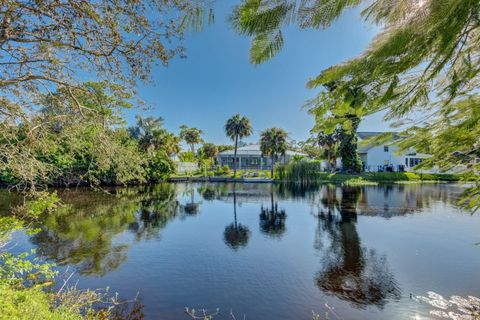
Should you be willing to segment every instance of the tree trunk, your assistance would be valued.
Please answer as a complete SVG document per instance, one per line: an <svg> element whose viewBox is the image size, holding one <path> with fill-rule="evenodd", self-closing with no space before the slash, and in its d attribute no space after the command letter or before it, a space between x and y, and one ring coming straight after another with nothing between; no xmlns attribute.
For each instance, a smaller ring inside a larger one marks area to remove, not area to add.
<svg viewBox="0 0 480 320"><path fill-rule="evenodd" d="M193 143L191 144L190 145L191 151L193 154L194 156L195 154L195 148Z"/></svg>
<svg viewBox="0 0 480 320"><path fill-rule="evenodd" d="M274 171L275 157L272 153L271 158L271 177L273 180L274 176Z"/></svg>
<svg viewBox="0 0 480 320"><path fill-rule="evenodd" d="M361 119L354 115L353 115L348 118L352 121L352 127L348 133L343 128L341 131L341 137L339 149L339 154L342 159L342 171L357 173L361 172L361 162L358 154L357 147L358 138L357 135L357 130Z"/></svg>
<svg viewBox="0 0 480 320"><path fill-rule="evenodd" d="M238 139L238 135L236 135L235 138L234 156L234 160L233 158L234 164L234 178L236 178L237 164L237 153Z"/></svg>

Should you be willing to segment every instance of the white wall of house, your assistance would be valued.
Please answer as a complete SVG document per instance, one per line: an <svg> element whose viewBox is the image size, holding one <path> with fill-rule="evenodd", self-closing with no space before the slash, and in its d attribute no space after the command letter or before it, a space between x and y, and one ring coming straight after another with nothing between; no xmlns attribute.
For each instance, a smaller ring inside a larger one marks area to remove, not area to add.
<svg viewBox="0 0 480 320"><path fill-rule="evenodd" d="M399 166L405 166L405 154L397 154L398 147L394 145L381 145L379 146L374 146L367 150L366 154L361 155L361 157L365 167L365 171L371 171L375 172L379 171L379 168L383 168L389 165L393 166L394 171L399 171Z"/></svg>
<svg viewBox="0 0 480 320"><path fill-rule="evenodd" d="M199 168L197 163L193 162L184 162L176 161L177 168L177 172L178 174L182 174L191 173L195 171Z"/></svg>

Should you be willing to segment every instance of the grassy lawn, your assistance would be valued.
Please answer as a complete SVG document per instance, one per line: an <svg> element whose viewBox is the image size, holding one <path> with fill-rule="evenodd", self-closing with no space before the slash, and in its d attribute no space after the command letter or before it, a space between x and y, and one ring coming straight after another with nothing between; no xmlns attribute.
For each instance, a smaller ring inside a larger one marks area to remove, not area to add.
<svg viewBox="0 0 480 320"><path fill-rule="evenodd" d="M351 186L358 185L376 185L380 183L408 183L431 182L457 182L461 180L461 176L452 174L425 174L409 172L369 172L358 174L332 173L318 172L309 173L309 182L325 182L340 183ZM214 171L208 171L207 174L198 171L187 174L178 174L171 177L176 178L191 178L212 177L233 178L233 170L227 174L220 174ZM235 178L248 178L253 179L257 178L261 179L270 178L270 170L238 170ZM283 181L277 177L276 181ZM290 182L299 182L297 181L287 181Z"/></svg>
<svg viewBox="0 0 480 320"><path fill-rule="evenodd" d="M460 180L462 176L451 174L426 174L407 172L369 172L356 175L355 174L333 173L318 173L317 179L320 181L324 181L342 183L348 185L375 185L379 183L400 183L423 182L456 182Z"/></svg>

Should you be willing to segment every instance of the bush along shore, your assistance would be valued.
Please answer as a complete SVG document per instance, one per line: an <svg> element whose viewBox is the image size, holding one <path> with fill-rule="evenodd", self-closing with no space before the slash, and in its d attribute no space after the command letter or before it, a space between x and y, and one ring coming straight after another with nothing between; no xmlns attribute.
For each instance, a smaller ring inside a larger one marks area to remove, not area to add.
<svg viewBox="0 0 480 320"><path fill-rule="evenodd" d="M290 183L306 185L320 183L340 183L346 185L376 185L382 183L416 183L439 182L459 182L464 180L461 175L451 174L437 174L406 172L366 172L357 174L343 173L340 172L332 173L323 172L319 170L320 167L318 162L314 161L312 162L303 162L284 164L277 166L275 173L275 180L282 183Z"/></svg>

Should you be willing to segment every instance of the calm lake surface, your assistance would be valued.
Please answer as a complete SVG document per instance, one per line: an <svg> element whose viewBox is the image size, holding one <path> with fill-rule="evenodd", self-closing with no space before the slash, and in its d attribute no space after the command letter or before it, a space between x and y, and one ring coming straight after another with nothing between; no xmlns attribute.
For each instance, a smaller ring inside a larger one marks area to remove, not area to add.
<svg viewBox="0 0 480 320"><path fill-rule="evenodd" d="M60 212L41 221L41 232L32 236L17 231L11 251L19 252L35 248L38 254L75 273L70 282L81 288L109 287L123 298L131 299L138 295L146 319L185 319L184 307L220 309L219 319L227 319L231 310L240 319L293 319L311 319L312 311L323 314L327 303L341 319L430 319L429 307L410 298L431 291L444 295L480 295L480 214L472 216L458 208L455 203L463 189L454 185L403 185L356 187L321 186L307 190L288 188L265 184L161 184L151 187L114 189L111 194L89 191L61 191L66 205ZM9 204L8 195L2 191L0 209L5 214Z"/></svg>

